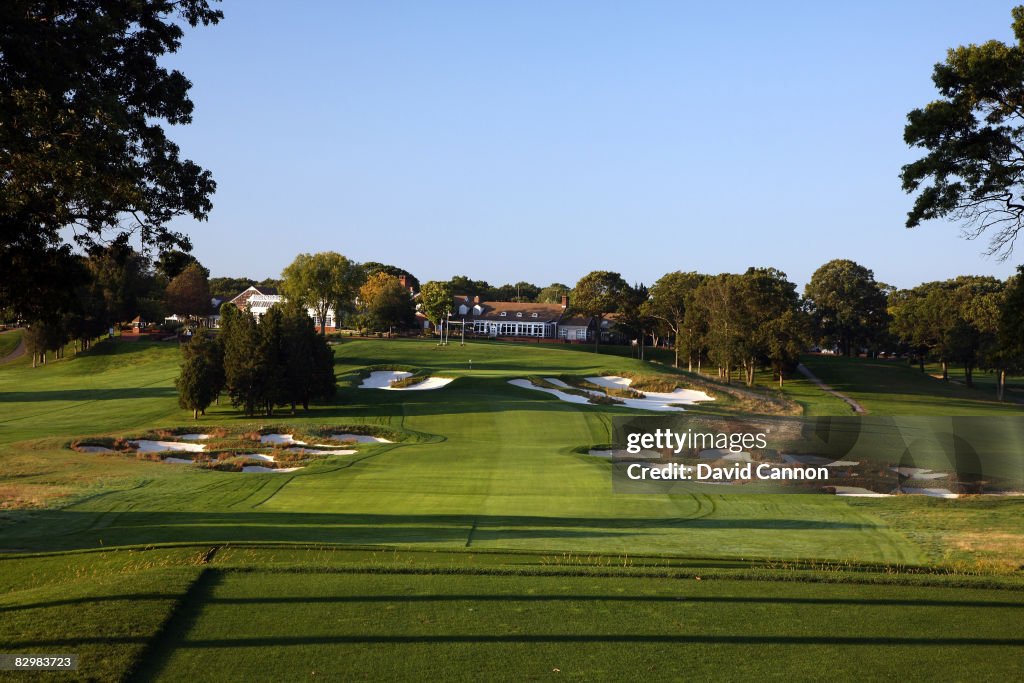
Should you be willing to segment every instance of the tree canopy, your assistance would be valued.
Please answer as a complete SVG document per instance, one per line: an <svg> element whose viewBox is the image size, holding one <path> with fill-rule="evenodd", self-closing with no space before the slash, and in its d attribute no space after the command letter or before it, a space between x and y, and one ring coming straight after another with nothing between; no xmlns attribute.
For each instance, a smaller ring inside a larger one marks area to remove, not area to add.
<svg viewBox="0 0 1024 683"><path fill-rule="evenodd" d="M172 218L186 214L203 221L211 209L215 184L209 172L190 160L181 158L178 146L169 139L162 124L189 124L194 106L187 95L191 85L182 72L161 67L159 57L178 51L184 33L182 25L216 24L223 15L206 0L142 0L128 3L115 0L69 0L57 3L40 0L9 0L0 4L0 169L0 301L0 307L11 307L30 319L45 311L59 295L72 247L63 238L68 228L79 245L88 246L132 234L160 251L174 247L190 249L189 239L167 227Z"/></svg>
<svg viewBox="0 0 1024 683"><path fill-rule="evenodd" d="M884 334L888 324L887 303L883 286L875 280L872 271L853 261L845 259L836 259L824 264L815 271L805 289L805 294L820 343L837 345L844 355L851 355L860 348L872 345Z"/></svg>
<svg viewBox="0 0 1024 683"><path fill-rule="evenodd" d="M337 252L320 252L315 254L299 254L291 264L283 270L282 290L288 300L313 309L316 314L316 322L322 334L326 333L328 312L333 310L336 318L353 310L357 293L365 278L362 267Z"/></svg>
<svg viewBox="0 0 1024 683"><path fill-rule="evenodd" d="M907 144L927 151L922 158L904 166L901 175L903 189L908 193L918 193L906 223L908 228L917 227L924 220L948 217L961 223L966 237L974 239L989 231L988 254L1007 258L1012 252L1014 242L1024 224L1024 45L1024 6L1012 9L1012 27L1017 43L1010 45L996 40L949 49L944 63L935 64L932 79L941 97L908 114L904 137Z"/></svg>

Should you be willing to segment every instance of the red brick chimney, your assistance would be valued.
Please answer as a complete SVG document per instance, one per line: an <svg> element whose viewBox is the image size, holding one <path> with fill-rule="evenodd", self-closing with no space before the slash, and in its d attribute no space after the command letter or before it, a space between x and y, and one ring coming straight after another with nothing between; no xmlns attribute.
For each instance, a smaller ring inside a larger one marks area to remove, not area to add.
<svg viewBox="0 0 1024 683"><path fill-rule="evenodd" d="M568 306L568 295L564 294L561 299L561 305L562 309L566 309Z"/></svg>

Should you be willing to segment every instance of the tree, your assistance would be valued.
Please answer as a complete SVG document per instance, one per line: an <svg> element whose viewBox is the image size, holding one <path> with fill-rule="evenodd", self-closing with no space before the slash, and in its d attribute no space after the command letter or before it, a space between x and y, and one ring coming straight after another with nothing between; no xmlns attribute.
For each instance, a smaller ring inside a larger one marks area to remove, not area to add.
<svg viewBox="0 0 1024 683"><path fill-rule="evenodd" d="M368 279L377 273L382 272L395 277L405 277L406 281L406 286L412 288L413 291L419 291L420 286L419 280L408 271L396 266L375 262L366 262L361 265Z"/></svg>
<svg viewBox="0 0 1024 683"><path fill-rule="evenodd" d="M357 292L365 278L360 266L339 253L333 252L321 252L314 254L300 254L283 272L282 290L288 299L315 311L316 320L322 335L326 333L328 312L333 310L336 322L343 314L353 310Z"/></svg>
<svg viewBox="0 0 1024 683"><path fill-rule="evenodd" d="M190 318L208 315L211 308L211 298L204 268L197 263L192 263L168 284L165 297L167 308L175 314L187 316Z"/></svg>
<svg viewBox="0 0 1024 683"><path fill-rule="evenodd" d="M210 273L209 269L202 267L197 258L191 254L177 249L172 249L161 254L154 265L157 272L165 277L168 281L172 280L180 274L190 265L194 264L199 265L208 280Z"/></svg>
<svg viewBox="0 0 1024 683"><path fill-rule="evenodd" d="M1024 6L1012 9L1015 44L1009 45L996 40L954 48L948 51L945 62L935 65L932 78L941 98L909 113L903 137L908 145L928 151L924 157L903 167L901 176L904 192L918 193L906 224L908 228L917 227L924 220L949 217L961 223L964 235L971 240L992 229L987 253L1005 259L1012 253L1014 242L1024 222L1024 115Z"/></svg>
<svg viewBox="0 0 1024 683"><path fill-rule="evenodd" d="M452 310L454 294L450 283L439 281L430 281L422 285L420 293L420 310L434 326L436 330Z"/></svg>
<svg viewBox="0 0 1024 683"><path fill-rule="evenodd" d="M619 273L607 271L592 271L579 280L573 290L571 298L571 305L573 310L598 319L598 330L595 336L595 352L597 351L600 340L602 324L606 314L618 311L622 305L623 295L628 286Z"/></svg>
<svg viewBox="0 0 1024 683"><path fill-rule="evenodd" d="M254 415L257 409L263 402L265 369L263 359L258 352L260 342L258 324L253 314L248 311L242 311L232 304L224 304L221 308L221 337L223 341L225 387L233 406L242 408L246 415Z"/></svg>
<svg viewBox="0 0 1024 683"><path fill-rule="evenodd" d="M180 374L175 383L178 391L180 407L192 410L194 419L198 419L218 396L224 385L223 352L219 341L206 330L199 330L188 343L182 346L184 360Z"/></svg>
<svg viewBox="0 0 1024 683"><path fill-rule="evenodd" d="M997 337L998 347L998 357L994 364L998 369L998 384L997 393L1000 401L1004 398L1007 372L1024 370L1024 266L1020 266L1016 275L1008 281L999 312Z"/></svg>
<svg viewBox="0 0 1024 683"><path fill-rule="evenodd" d="M649 290L644 284L640 283L632 286L627 285L622 294L620 308L620 314L616 322L616 327L638 341L638 354L640 358L644 358L645 339L649 331L655 327L657 320L649 313Z"/></svg>
<svg viewBox="0 0 1024 683"><path fill-rule="evenodd" d="M360 311L363 317L363 321L367 328L374 331L385 331L392 327L407 328L414 324L415 309L413 301L408 292L400 283L397 277L380 271L368 278L359 291Z"/></svg>
<svg viewBox="0 0 1024 683"><path fill-rule="evenodd" d="M141 0L129 3L112 0L68 0L58 3L35 0L10 0L0 4L0 183L0 307L12 307L25 317L53 307L49 300L61 300L62 266L72 251L64 238L67 230L81 247L131 234L161 251L174 247L189 248L188 238L168 228L171 219L186 214L203 221L209 212L215 184L209 172L179 155L179 147L167 137L163 124L189 124L193 107L188 95L190 84L181 72L161 67L157 59L180 48L183 21L193 27L217 23L223 15L205 0Z"/></svg>
<svg viewBox="0 0 1024 683"><path fill-rule="evenodd" d="M844 355L852 355L860 346L869 346L886 330L888 319L886 298L882 288L875 280L872 271L850 260L838 259L824 264L816 270L806 288L805 293L817 335L821 343L838 345Z"/></svg>
<svg viewBox="0 0 1024 683"><path fill-rule="evenodd" d="M250 287L256 285L256 281L248 278L218 277L209 279L209 287L211 296L220 300L223 302L228 301Z"/></svg>
<svg viewBox="0 0 1024 683"><path fill-rule="evenodd" d="M293 414L300 403L304 410L308 410L311 400L327 399L335 395L334 355L323 336L318 334L312 320L304 309L291 302L280 307L283 356L283 378L281 384L282 394L278 397L282 404L290 406Z"/></svg>
<svg viewBox="0 0 1024 683"><path fill-rule="evenodd" d="M694 292L705 280L707 276L694 272L683 272L677 271L665 275L652 286L650 292L651 297L648 309L649 314L665 324L673 336L675 356L673 365L679 368L679 356L681 348L686 348L687 352L688 370L693 371L693 348L687 344L688 338L687 332L684 328L688 303Z"/></svg>
<svg viewBox="0 0 1024 683"><path fill-rule="evenodd" d="M539 303L561 303L562 297L569 294L570 288L566 285L557 282L549 285L538 292L535 300Z"/></svg>

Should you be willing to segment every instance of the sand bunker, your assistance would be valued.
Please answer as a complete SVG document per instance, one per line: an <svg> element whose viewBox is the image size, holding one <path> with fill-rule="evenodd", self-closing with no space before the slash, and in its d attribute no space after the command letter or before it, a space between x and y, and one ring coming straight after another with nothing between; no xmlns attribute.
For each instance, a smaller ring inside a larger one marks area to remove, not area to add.
<svg viewBox="0 0 1024 683"><path fill-rule="evenodd" d="M367 435L347 434L332 434L330 438L340 441L353 441L357 443L393 443L393 442L385 438Z"/></svg>
<svg viewBox="0 0 1024 683"><path fill-rule="evenodd" d="M587 452L592 456L610 459L627 460L660 460L661 454L655 451L649 450L641 450L640 453L634 454L629 453L625 449L607 450L592 449Z"/></svg>
<svg viewBox="0 0 1024 683"><path fill-rule="evenodd" d="M509 380L509 384L522 388L535 390L550 394L555 396L561 400L572 403L581 404L590 404L590 401L585 397L567 393L557 390L538 386L525 379Z"/></svg>
<svg viewBox="0 0 1024 683"><path fill-rule="evenodd" d="M311 455L351 455L357 453L357 450L347 449L331 449L325 450L296 447L285 449L289 452Z"/></svg>
<svg viewBox="0 0 1024 683"><path fill-rule="evenodd" d="M720 460L738 462L752 462L751 456L749 452L734 452L724 449L708 449L700 451L698 458L703 459Z"/></svg>
<svg viewBox="0 0 1024 683"><path fill-rule="evenodd" d="M949 499L959 498L959 494L954 493L948 489L942 488L903 488L902 491L908 494L919 494L933 497Z"/></svg>
<svg viewBox="0 0 1024 683"><path fill-rule="evenodd" d="M698 401L715 400L703 392L682 389L678 389L673 392L645 392L645 398L628 398L612 397L627 407L655 411L685 411L679 404L691 405ZM587 397L565 392L561 390L538 386L526 379L517 379L508 381L515 386L549 393L564 401L579 404L591 404ZM632 379L613 376L606 377L587 377L587 381L607 388L627 388ZM605 397L603 392L572 387L557 378L543 378L548 382L558 387L580 391L596 397Z"/></svg>
<svg viewBox="0 0 1024 683"><path fill-rule="evenodd" d="M683 410L671 404L692 405L697 402L714 400L714 398L700 391L685 389L677 389L672 392L653 392L641 391L646 397L641 399L622 398L626 406L648 410ZM616 376L605 376L603 377L586 377L587 381L606 388L622 389L629 388L632 379Z"/></svg>
<svg viewBox="0 0 1024 683"><path fill-rule="evenodd" d="M139 440L129 442L135 445L140 453L148 453L171 452L175 451L184 452L201 452L205 449L205 445L165 441Z"/></svg>
<svg viewBox="0 0 1024 683"><path fill-rule="evenodd" d="M75 450L85 453L114 453L115 451L109 448L101 446L79 446L75 447Z"/></svg>
<svg viewBox="0 0 1024 683"><path fill-rule="evenodd" d="M257 460L271 462L275 462L274 456L270 455L262 454L254 454L244 454L237 457L244 459Z"/></svg>
<svg viewBox="0 0 1024 683"><path fill-rule="evenodd" d="M307 445L306 442L295 440L292 434L265 434L260 437L261 443L265 443L287 445L295 444L300 445Z"/></svg>
<svg viewBox="0 0 1024 683"><path fill-rule="evenodd" d="M889 494L875 492L865 488L848 486L835 486L836 496L857 497L889 497Z"/></svg>
<svg viewBox="0 0 1024 683"><path fill-rule="evenodd" d="M429 377L418 383L411 386L399 387L392 387L390 382L411 377L413 373L400 371L373 371L362 383L358 388L367 389L379 389L401 391L430 390L439 389L452 382L454 378Z"/></svg>
<svg viewBox="0 0 1024 683"><path fill-rule="evenodd" d="M242 468L242 472L255 473L288 473L303 469L302 467L282 468L273 468L255 465L251 466L245 466Z"/></svg>
<svg viewBox="0 0 1024 683"><path fill-rule="evenodd" d="M204 440L211 438L211 434L188 433L190 434L186 434L178 435L178 439L189 441Z"/></svg>
<svg viewBox="0 0 1024 683"><path fill-rule="evenodd" d="M925 469L912 467L890 467L889 470L902 476L917 480L923 480L947 478L951 474L943 472L935 472L929 469Z"/></svg>
<svg viewBox="0 0 1024 683"><path fill-rule="evenodd" d="M818 467L818 466L831 467L853 467L861 464L856 461L834 460L820 456L808 455L793 455L781 454L784 463L799 464Z"/></svg>

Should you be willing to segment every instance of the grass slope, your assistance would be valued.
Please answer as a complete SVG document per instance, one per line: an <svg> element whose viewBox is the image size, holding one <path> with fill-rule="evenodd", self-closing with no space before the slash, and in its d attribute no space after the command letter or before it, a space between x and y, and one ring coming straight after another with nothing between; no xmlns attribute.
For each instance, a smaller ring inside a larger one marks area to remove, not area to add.
<svg viewBox="0 0 1024 683"><path fill-rule="evenodd" d="M953 383L938 380L901 361L896 361L815 355L803 357L803 362L816 376L834 389L856 400L872 414L895 415L1024 415L1024 406L1013 402L1000 403L995 400L994 392L979 388L972 389Z"/></svg>

